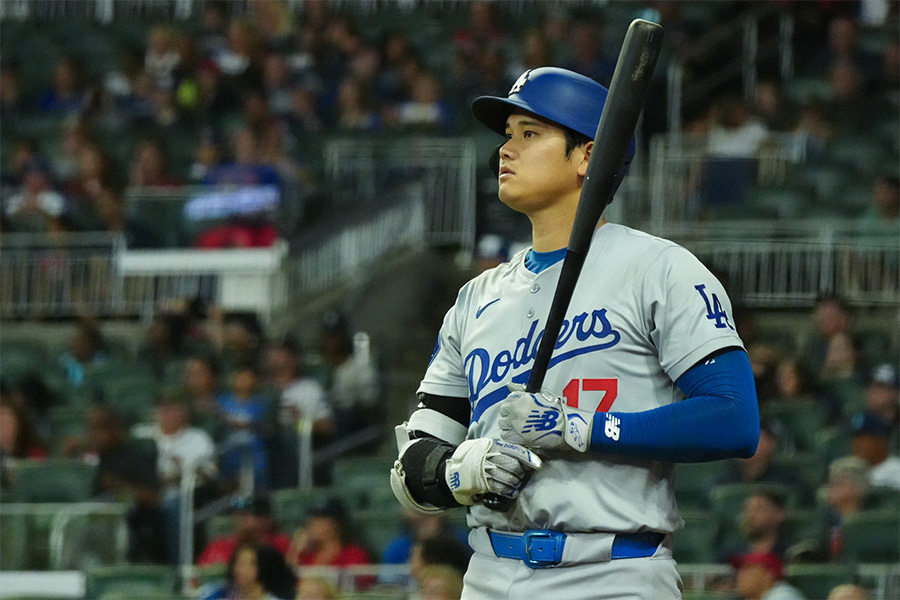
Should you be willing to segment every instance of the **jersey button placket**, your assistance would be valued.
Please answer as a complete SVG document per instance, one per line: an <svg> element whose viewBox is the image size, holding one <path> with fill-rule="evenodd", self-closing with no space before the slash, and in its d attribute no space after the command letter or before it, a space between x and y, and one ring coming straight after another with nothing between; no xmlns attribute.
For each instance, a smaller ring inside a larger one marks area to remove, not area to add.
<svg viewBox="0 0 900 600"><path fill-rule="evenodd" d="M534 308L528 308L525 314L525 315L527 318L531 318L534 316L535 312Z"/></svg>

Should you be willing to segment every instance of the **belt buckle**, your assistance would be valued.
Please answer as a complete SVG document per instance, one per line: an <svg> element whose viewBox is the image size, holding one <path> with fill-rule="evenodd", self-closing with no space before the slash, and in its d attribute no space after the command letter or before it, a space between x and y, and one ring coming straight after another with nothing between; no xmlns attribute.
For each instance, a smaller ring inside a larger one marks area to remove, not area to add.
<svg viewBox="0 0 900 600"><path fill-rule="evenodd" d="M561 532L533 529L525 532L522 536L524 547L524 556L522 560L529 568L538 569L556 566L561 562L566 534Z"/></svg>

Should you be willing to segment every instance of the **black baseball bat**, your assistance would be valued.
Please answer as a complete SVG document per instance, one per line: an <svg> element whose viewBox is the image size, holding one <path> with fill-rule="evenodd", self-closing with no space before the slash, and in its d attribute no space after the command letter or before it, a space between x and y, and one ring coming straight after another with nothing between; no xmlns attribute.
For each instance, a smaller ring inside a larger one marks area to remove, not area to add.
<svg viewBox="0 0 900 600"><path fill-rule="evenodd" d="M574 222L562 268L544 330L526 388L529 393L540 392L562 324L586 257L595 229L606 206L611 202L615 189L615 178L622 166L635 129L662 45L663 29L661 25L637 18L629 26L621 49L595 136Z"/></svg>
<svg viewBox="0 0 900 600"><path fill-rule="evenodd" d="M616 186L615 178L622 166L642 109L651 78L662 47L663 29L661 25L637 18L629 25L620 52L596 133L567 250L543 334L526 387L527 392L536 393L541 389L563 321L585 260L593 235L604 209L612 199ZM484 505L493 510L506 511L512 506L512 499L489 493L483 501Z"/></svg>

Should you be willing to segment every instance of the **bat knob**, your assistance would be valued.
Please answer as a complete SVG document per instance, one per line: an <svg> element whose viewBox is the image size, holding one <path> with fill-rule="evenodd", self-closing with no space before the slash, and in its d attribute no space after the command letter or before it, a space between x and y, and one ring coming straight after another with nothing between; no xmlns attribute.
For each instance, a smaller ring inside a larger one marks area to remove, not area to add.
<svg viewBox="0 0 900 600"><path fill-rule="evenodd" d="M514 503L514 499L498 495L499 494L490 493L485 495L484 499L482 500L482 504L489 509L498 512L506 512L510 510Z"/></svg>

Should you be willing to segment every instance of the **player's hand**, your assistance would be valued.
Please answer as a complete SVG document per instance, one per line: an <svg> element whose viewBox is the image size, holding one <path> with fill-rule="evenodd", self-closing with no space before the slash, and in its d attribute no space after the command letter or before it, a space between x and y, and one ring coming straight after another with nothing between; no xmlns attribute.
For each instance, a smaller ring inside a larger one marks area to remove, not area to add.
<svg viewBox="0 0 900 600"><path fill-rule="evenodd" d="M563 399L545 390L537 394L527 393L523 384L508 384L511 394L499 405L500 425L502 439L534 449L561 450L573 449L583 453L589 448L593 413L567 406Z"/></svg>
<svg viewBox="0 0 900 600"><path fill-rule="evenodd" d="M448 486L457 502L464 505L472 505L478 503L485 494L491 493L510 498L516 498L531 471L541 467L542 463L541 459L524 447L497 439L485 438L478 438L463 441L446 462L445 475Z"/></svg>

